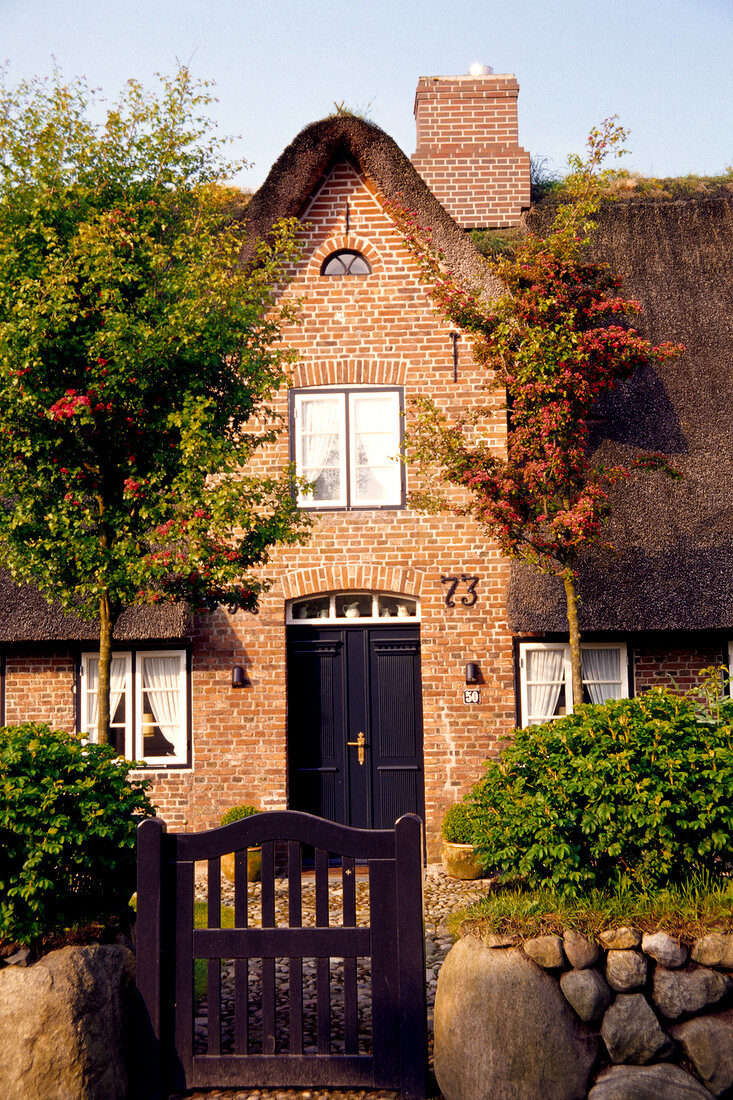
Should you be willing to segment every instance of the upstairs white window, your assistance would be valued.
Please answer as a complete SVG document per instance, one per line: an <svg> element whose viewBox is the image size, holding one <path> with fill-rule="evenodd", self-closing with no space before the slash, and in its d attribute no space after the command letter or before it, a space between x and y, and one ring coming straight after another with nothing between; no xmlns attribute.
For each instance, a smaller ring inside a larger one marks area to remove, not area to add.
<svg viewBox="0 0 733 1100"><path fill-rule="evenodd" d="M119 753L129 759L146 761L149 765L161 767L188 763L188 724L186 654L182 649L117 653L113 654L110 677L110 730L112 742ZM82 655L81 678L81 729L92 741L97 736L99 653L86 653Z"/></svg>
<svg viewBox="0 0 733 1100"><path fill-rule="evenodd" d="M325 389L293 392L292 397L292 421L293 455L297 474L306 478L310 485L308 491L299 493L298 502L300 507L324 509L385 508L401 507L404 502L402 464L400 460L401 434L402 390L396 388L384 389L369 388L348 390Z"/></svg>
<svg viewBox="0 0 733 1100"><path fill-rule="evenodd" d="M521 722L523 726L539 724L573 712L572 676L569 645L561 643L526 642L520 644L520 657ZM625 643L589 643L581 646L583 686L583 702L599 704L607 700L627 697L629 693L627 651Z"/></svg>

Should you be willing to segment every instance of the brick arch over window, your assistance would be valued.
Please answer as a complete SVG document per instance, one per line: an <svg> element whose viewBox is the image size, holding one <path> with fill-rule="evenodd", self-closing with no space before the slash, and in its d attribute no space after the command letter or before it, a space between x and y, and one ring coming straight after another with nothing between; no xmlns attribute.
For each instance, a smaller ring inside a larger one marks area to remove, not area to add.
<svg viewBox="0 0 733 1100"><path fill-rule="evenodd" d="M372 275L382 274L383 265L378 252L370 242L354 234L338 236L333 236L324 241L312 254L306 271L307 277L321 277L321 268L324 260L334 252L345 250L358 252L362 253L369 262L372 269Z"/></svg>
<svg viewBox="0 0 733 1100"><path fill-rule="evenodd" d="M338 359L300 361L293 367L292 384L295 388L310 388L333 385L364 385L405 386L406 362L399 360L351 358Z"/></svg>
<svg viewBox="0 0 733 1100"><path fill-rule="evenodd" d="M286 600L333 591L370 591L389 592L419 598L423 583L424 574L416 570L398 567L368 566L351 566L345 565L296 570L288 573L282 579L283 595Z"/></svg>

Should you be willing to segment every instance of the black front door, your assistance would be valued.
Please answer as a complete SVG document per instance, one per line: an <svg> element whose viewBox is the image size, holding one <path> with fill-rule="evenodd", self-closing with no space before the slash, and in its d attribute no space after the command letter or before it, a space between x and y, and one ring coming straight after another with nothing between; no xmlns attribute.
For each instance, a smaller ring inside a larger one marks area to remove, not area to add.
<svg viewBox="0 0 733 1100"><path fill-rule="evenodd" d="M352 627L290 627L288 634L288 710L289 808L296 809L359 828L391 828L399 816L410 811L424 818L419 626L386 626Z"/></svg>

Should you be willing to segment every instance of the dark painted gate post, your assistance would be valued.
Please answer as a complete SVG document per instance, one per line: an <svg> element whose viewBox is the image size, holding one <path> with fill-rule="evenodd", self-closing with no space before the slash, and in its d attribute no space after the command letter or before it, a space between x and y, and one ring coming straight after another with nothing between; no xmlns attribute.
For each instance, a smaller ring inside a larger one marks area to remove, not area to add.
<svg viewBox="0 0 733 1100"><path fill-rule="evenodd" d="M163 1022L162 981L162 918L164 879L162 871L162 850L166 825L160 818L149 818L142 821L137 830L137 908L136 931L136 984L142 1000L141 1043L146 1067L140 1075L141 1085L145 1085L145 1100L157 1100L168 1095L164 1083L161 1045Z"/></svg>
<svg viewBox="0 0 733 1100"><path fill-rule="evenodd" d="M412 813L401 817L395 824L396 899L401 1020L400 1021L400 1090L401 1100L423 1100L426 1095L427 1039L425 1028L426 1013L425 966L425 940L423 920L423 829L421 819Z"/></svg>

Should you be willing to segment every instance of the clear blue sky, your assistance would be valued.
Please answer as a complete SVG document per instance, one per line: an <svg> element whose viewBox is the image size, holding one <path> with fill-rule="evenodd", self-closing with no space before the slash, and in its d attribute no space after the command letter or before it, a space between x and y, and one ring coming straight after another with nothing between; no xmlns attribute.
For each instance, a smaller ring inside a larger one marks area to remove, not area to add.
<svg viewBox="0 0 733 1100"><path fill-rule="evenodd" d="M189 63L195 75L217 81L217 119L223 132L241 136L234 150L255 165L238 180L243 186L259 186L276 157L304 125L329 113L335 101L356 108L370 106L370 118L392 135L408 155L414 151L413 98L418 76L465 73L474 60L518 76L520 143L533 154L547 157L553 167L563 168L568 153L582 150L588 130L614 112L631 132L626 168L650 175L721 174L733 161L733 0L369 0L95 0L0 0L0 56L9 62L11 80L50 72L53 56L66 76L83 75L112 99L129 76L151 84L154 72L172 73L178 60Z"/></svg>

